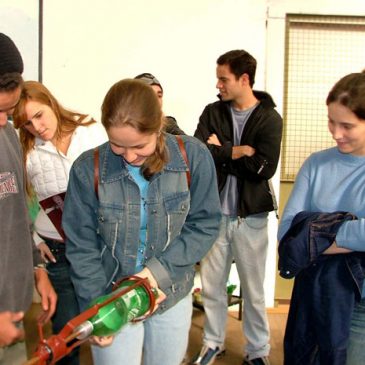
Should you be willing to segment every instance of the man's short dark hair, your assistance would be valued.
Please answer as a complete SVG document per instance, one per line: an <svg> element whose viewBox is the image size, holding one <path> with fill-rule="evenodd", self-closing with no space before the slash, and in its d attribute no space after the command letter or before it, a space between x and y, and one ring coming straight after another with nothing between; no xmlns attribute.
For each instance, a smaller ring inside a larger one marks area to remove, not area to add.
<svg viewBox="0 0 365 365"><path fill-rule="evenodd" d="M23 79L21 74L17 73L6 73L8 74L0 75L0 92L5 92L12 91L23 85Z"/></svg>
<svg viewBox="0 0 365 365"><path fill-rule="evenodd" d="M220 56L217 60L217 65L228 65L231 72L235 75L236 79L237 79L245 73L249 76L250 84L252 88L255 81L255 77L257 62L255 58L245 50L232 50Z"/></svg>
<svg viewBox="0 0 365 365"><path fill-rule="evenodd" d="M22 58L18 49L12 40L8 36L3 33L0 33L0 91L11 91L22 85L23 81L22 76L23 68L23 62Z"/></svg>

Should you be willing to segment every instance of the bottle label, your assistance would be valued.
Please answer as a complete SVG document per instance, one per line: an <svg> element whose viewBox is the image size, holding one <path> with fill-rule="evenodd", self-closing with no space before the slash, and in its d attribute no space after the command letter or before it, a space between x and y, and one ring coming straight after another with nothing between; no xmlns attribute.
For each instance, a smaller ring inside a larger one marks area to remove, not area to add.
<svg viewBox="0 0 365 365"><path fill-rule="evenodd" d="M140 296L136 290L137 289L134 289L122 296L126 305L129 309L128 314L128 321L130 321L137 317L141 314L142 305L142 301Z"/></svg>

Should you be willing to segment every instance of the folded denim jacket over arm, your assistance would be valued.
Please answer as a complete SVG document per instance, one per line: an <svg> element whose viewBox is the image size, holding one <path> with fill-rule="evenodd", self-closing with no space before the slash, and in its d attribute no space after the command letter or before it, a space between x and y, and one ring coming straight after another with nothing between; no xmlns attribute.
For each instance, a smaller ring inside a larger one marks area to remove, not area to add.
<svg viewBox="0 0 365 365"><path fill-rule="evenodd" d="M338 230L344 221L349 220L358 219L353 214L344 212L325 213L304 211L297 214L293 220L290 228L280 241L278 250L279 252L279 267L280 275L284 278L293 278L303 269L307 267L315 261L334 241Z"/></svg>
<svg viewBox="0 0 365 365"><path fill-rule="evenodd" d="M342 223L348 220L358 219L353 214L339 211L334 213L301 212L296 215L290 228L279 243L279 265L280 275L285 278L295 277L294 285L284 341L284 364L288 365L333 364L345 364L347 343L353 308L356 299L360 299L362 286L364 278L364 253L355 252L349 254L327 255L321 255L335 240L336 234Z"/></svg>

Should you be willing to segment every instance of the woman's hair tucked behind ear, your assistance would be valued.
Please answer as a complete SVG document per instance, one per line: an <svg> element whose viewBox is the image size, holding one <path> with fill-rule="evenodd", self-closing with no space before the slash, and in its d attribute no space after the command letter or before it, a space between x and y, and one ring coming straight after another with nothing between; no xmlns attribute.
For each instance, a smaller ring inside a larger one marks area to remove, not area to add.
<svg viewBox="0 0 365 365"><path fill-rule="evenodd" d="M161 131L163 127L164 119L162 111L156 95L152 88L140 80L130 79L124 79L113 85L106 95L103 102L101 120L106 130L112 127L117 127L130 126L143 134L151 134L155 133L158 135L155 153L147 158L142 167L142 171L145 178L148 179L156 173L161 171L168 160L168 155L165 143L165 136Z"/></svg>
<svg viewBox="0 0 365 365"><path fill-rule="evenodd" d="M27 101L35 101L50 107L54 113L57 119L57 125L56 138L61 139L66 135L73 132L79 125L87 126L96 122L93 120L83 123L83 122L87 115L75 112L64 108L46 87L42 84L36 81L25 81L23 87L22 92L18 103L13 114L13 119L15 128L20 128L19 134L25 157L33 147L35 143L35 136L25 129L21 128L28 120L25 109Z"/></svg>
<svg viewBox="0 0 365 365"><path fill-rule="evenodd" d="M347 75L342 78L334 85L332 89L329 93L326 102L327 106L328 105L333 102L337 102L344 106L348 108L359 118L365 120L365 72L359 73L354 73Z"/></svg>

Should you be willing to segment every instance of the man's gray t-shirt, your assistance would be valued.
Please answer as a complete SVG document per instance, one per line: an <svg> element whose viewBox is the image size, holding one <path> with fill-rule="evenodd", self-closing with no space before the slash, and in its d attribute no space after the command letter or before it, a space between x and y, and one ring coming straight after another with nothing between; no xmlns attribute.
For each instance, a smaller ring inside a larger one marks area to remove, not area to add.
<svg viewBox="0 0 365 365"><path fill-rule="evenodd" d="M238 197L237 182L237 178L234 176L229 174L225 185L223 189L220 194L220 198L222 207L223 214L234 217L237 217L237 203ZM252 112L256 108L257 104L254 105L254 106L248 109L240 111L235 109L231 106L230 106L233 123L233 146L239 146L240 144L242 133L247 122Z"/></svg>

